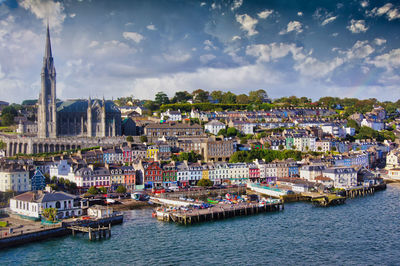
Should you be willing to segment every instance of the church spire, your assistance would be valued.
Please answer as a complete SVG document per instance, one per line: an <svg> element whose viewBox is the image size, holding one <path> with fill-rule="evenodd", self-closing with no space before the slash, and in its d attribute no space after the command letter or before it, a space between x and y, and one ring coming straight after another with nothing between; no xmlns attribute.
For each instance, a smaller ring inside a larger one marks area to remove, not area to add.
<svg viewBox="0 0 400 266"><path fill-rule="evenodd" d="M49 25L47 22L47 31L46 40L45 53L44 57L47 58L51 58L52 56L51 46L50 37Z"/></svg>

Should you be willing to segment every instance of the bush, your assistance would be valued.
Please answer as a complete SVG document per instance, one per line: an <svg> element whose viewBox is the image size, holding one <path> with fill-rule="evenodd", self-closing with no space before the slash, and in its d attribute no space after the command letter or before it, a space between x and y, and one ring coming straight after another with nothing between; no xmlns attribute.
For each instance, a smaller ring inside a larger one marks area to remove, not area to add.
<svg viewBox="0 0 400 266"><path fill-rule="evenodd" d="M126 189L123 185L119 185L116 190L117 193L122 193L120 194L126 193Z"/></svg>
<svg viewBox="0 0 400 266"><path fill-rule="evenodd" d="M126 141L129 142L133 142L133 137L131 136L127 136Z"/></svg>
<svg viewBox="0 0 400 266"><path fill-rule="evenodd" d="M140 135L140 140L142 143L147 142L148 142L148 140L147 136L143 135L141 137Z"/></svg>
<svg viewBox="0 0 400 266"><path fill-rule="evenodd" d="M87 192L89 194L94 195L98 194L99 191L98 190L96 187L93 186L89 188Z"/></svg>
<svg viewBox="0 0 400 266"><path fill-rule="evenodd" d="M207 187L212 186L213 186L213 182L209 179L208 179L203 178L199 180L197 184L199 186Z"/></svg>

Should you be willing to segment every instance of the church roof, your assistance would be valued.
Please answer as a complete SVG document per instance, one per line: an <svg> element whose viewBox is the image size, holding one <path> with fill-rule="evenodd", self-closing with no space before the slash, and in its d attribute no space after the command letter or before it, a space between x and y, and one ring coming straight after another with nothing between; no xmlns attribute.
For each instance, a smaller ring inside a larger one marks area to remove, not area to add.
<svg viewBox="0 0 400 266"><path fill-rule="evenodd" d="M88 106L88 100L79 99L77 100L69 100L57 102L57 112L87 112ZM109 113L120 113L120 112L119 108L115 105L113 101L107 100L109 101L105 101L106 108L106 112ZM102 101L100 100L91 100L92 106L97 105L101 107L102 105Z"/></svg>

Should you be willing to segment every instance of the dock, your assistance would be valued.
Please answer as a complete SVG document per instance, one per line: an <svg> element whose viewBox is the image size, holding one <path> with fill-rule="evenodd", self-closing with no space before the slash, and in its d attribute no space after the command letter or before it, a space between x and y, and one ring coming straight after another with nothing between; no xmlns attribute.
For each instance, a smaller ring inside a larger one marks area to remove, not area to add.
<svg viewBox="0 0 400 266"><path fill-rule="evenodd" d="M93 227L79 226L73 225L66 227L71 230L73 237L78 232L84 233L88 233L89 239L89 240L93 240L109 237L111 237L111 224L109 224L108 227L104 226L100 226L100 225L96 228L97 227L91 228Z"/></svg>
<svg viewBox="0 0 400 266"><path fill-rule="evenodd" d="M282 201L277 200L274 202L262 204L258 203L249 203L227 204L219 204L210 208L204 209L191 209L188 211L181 210L173 211L169 211L165 209L160 209L156 211L157 220L169 222L171 221L179 224L186 225L190 225L202 222L219 220L241 216L253 215L255 214L269 212L276 212L280 211L284 209L284 205Z"/></svg>

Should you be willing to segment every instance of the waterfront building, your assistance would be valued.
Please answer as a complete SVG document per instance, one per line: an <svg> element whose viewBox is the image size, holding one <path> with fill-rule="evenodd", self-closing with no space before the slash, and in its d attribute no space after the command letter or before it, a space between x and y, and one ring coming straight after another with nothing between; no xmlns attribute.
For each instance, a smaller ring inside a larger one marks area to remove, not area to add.
<svg viewBox="0 0 400 266"><path fill-rule="evenodd" d="M357 186L357 171L354 170L354 168L342 167L335 167L333 168L329 168L325 169L322 171L322 175L329 178L333 180L335 189L336 188L341 188L348 189Z"/></svg>
<svg viewBox="0 0 400 266"><path fill-rule="evenodd" d="M177 169L174 162L172 162L170 163L162 166L163 173L162 171L163 179L163 183L164 187L168 187L172 185L176 185L177 183Z"/></svg>
<svg viewBox="0 0 400 266"><path fill-rule="evenodd" d="M36 191L34 192L27 192L17 196L13 197L10 201L10 207L11 211L23 217L34 218L41 218L44 209L49 208L57 208L57 215L58 219L71 217L78 216L82 215L81 203L80 198L64 192L54 191L50 192L44 191Z"/></svg>
<svg viewBox="0 0 400 266"><path fill-rule="evenodd" d="M20 167L13 165L5 165L0 168L0 192L12 191L19 192L30 191L31 189L31 181L29 177L29 171L25 170Z"/></svg>
<svg viewBox="0 0 400 266"><path fill-rule="evenodd" d="M162 168L161 168L159 163L157 162L151 162L145 167L144 172L144 184L146 188L158 188L162 187L163 177Z"/></svg>
<svg viewBox="0 0 400 266"><path fill-rule="evenodd" d="M301 178L310 181L314 182L316 177L319 176L321 176L323 174L323 170L325 170L325 166L323 165L305 165L301 167L299 171L300 177Z"/></svg>
<svg viewBox="0 0 400 266"><path fill-rule="evenodd" d="M399 168L400 168L400 151L398 150L394 150L390 152L389 152L386 157L386 169Z"/></svg>
<svg viewBox="0 0 400 266"><path fill-rule="evenodd" d="M223 129L225 129L226 125L223 123L217 120L213 120L208 123L204 125L206 133L207 132L216 135L218 135L218 132Z"/></svg>

